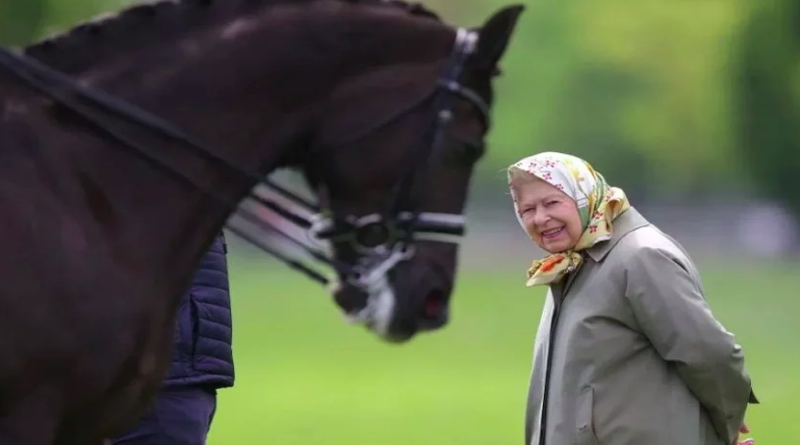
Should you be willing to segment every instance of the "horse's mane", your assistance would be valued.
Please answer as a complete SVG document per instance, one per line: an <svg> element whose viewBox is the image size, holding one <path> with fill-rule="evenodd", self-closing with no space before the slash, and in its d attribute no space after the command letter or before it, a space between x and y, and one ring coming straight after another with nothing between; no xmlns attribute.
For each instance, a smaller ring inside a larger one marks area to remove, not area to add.
<svg viewBox="0 0 800 445"><path fill-rule="evenodd" d="M108 56L108 52L119 53L125 51L126 45L137 46L147 42L155 42L168 36L186 32L187 26L196 26L213 21L223 21L238 17L247 12L254 12L269 6L296 3L309 3L314 0L159 0L154 2L138 3L112 14L102 14L63 32L46 38L25 48L26 54L68 74L76 74L94 62ZM398 0L339 0L345 2L361 4L379 4L401 9L414 16L425 17L441 21L438 15L421 4Z"/></svg>

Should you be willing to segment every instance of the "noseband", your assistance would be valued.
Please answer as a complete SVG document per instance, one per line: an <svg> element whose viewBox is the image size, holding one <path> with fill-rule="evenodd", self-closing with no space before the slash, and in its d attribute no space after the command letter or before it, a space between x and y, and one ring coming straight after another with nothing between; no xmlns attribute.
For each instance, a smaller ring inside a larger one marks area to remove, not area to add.
<svg viewBox="0 0 800 445"><path fill-rule="evenodd" d="M407 209L410 203L410 191L418 172L426 166L432 153L441 145L445 128L453 120L456 98L466 99L478 109L487 127L489 123L489 105L476 92L460 84L459 79L466 61L476 48L478 33L464 29L458 29L454 46L446 69L432 90L419 99L340 145L348 145L388 125L433 100L436 114L416 151L414 161L408 171L395 186L391 198L382 212L357 217L331 218L328 212L263 176L232 163L155 116L113 96L82 86L67 76L33 59L0 47L0 65L18 77L30 87L39 91L83 119L98 132L115 141L156 168L196 188L259 227L279 234L303 249L315 259L332 267L350 284L372 296L387 284L386 274L399 263L414 256L414 241L432 236L453 236L457 238L464 235L465 219L459 214L425 213ZM239 176L268 187L311 213L313 217L307 218L251 191L244 199L252 199L261 206L270 209L311 234L315 239L349 243L361 256L356 264L345 264L298 240L248 209L240 208L238 203L203 186L150 153L146 147L104 123L109 114L130 124L137 124L164 137L181 143L207 160L224 167ZM323 274L285 255L248 231L234 226L228 221L229 230L317 282L326 285L330 282Z"/></svg>

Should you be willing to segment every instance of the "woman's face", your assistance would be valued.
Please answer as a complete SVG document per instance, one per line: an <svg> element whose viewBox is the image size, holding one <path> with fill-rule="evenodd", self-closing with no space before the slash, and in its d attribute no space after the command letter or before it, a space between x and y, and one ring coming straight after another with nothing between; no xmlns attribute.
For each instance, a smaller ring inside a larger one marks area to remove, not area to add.
<svg viewBox="0 0 800 445"><path fill-rule="evenodd" d="M527 232L539 247L551 253L559 253L573 248L577 243L582 233L580 215L575 201L559 189L544 181L537 178L514 187L518 210Z"/></svg>

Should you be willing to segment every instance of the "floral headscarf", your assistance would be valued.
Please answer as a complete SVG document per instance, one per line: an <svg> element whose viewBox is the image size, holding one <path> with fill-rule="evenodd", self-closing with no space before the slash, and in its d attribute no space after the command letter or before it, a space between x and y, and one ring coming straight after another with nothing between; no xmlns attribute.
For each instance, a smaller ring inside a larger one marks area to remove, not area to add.
<svg viewBox="0 0 800 445"><path fill-rule="evenodd" d="M508 168L509 184L511 186L512 170L519 170L531 174L561 190L576 202L579 210L583 232L574 248L565 252L550 255L542 259L534 261L528 272L527 286L543 285L559 282L567 274L577 269L583 259L579 252L611 238L612 224L615 218L631 207L623 189L609 186L602 175L594 170L588 162L574 156L555 152L544 152L520 160ZM510 188L514 202L515 213L522 227L527 231L519 214L513 187Z"/></svg>

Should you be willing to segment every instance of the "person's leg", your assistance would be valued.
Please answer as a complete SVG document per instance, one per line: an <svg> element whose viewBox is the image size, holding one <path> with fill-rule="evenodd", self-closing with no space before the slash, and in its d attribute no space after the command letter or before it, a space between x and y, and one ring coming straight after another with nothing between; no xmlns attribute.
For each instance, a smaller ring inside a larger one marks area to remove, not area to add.
<svg viewBox="0 0 800 445"><path fill-rule="evenodd" d="M112 441L112 445L205 445L207 436L216 408L216 391L197 387L166 389L160 392L152 409L142 417L137 425L120 437Z"/></svg>

